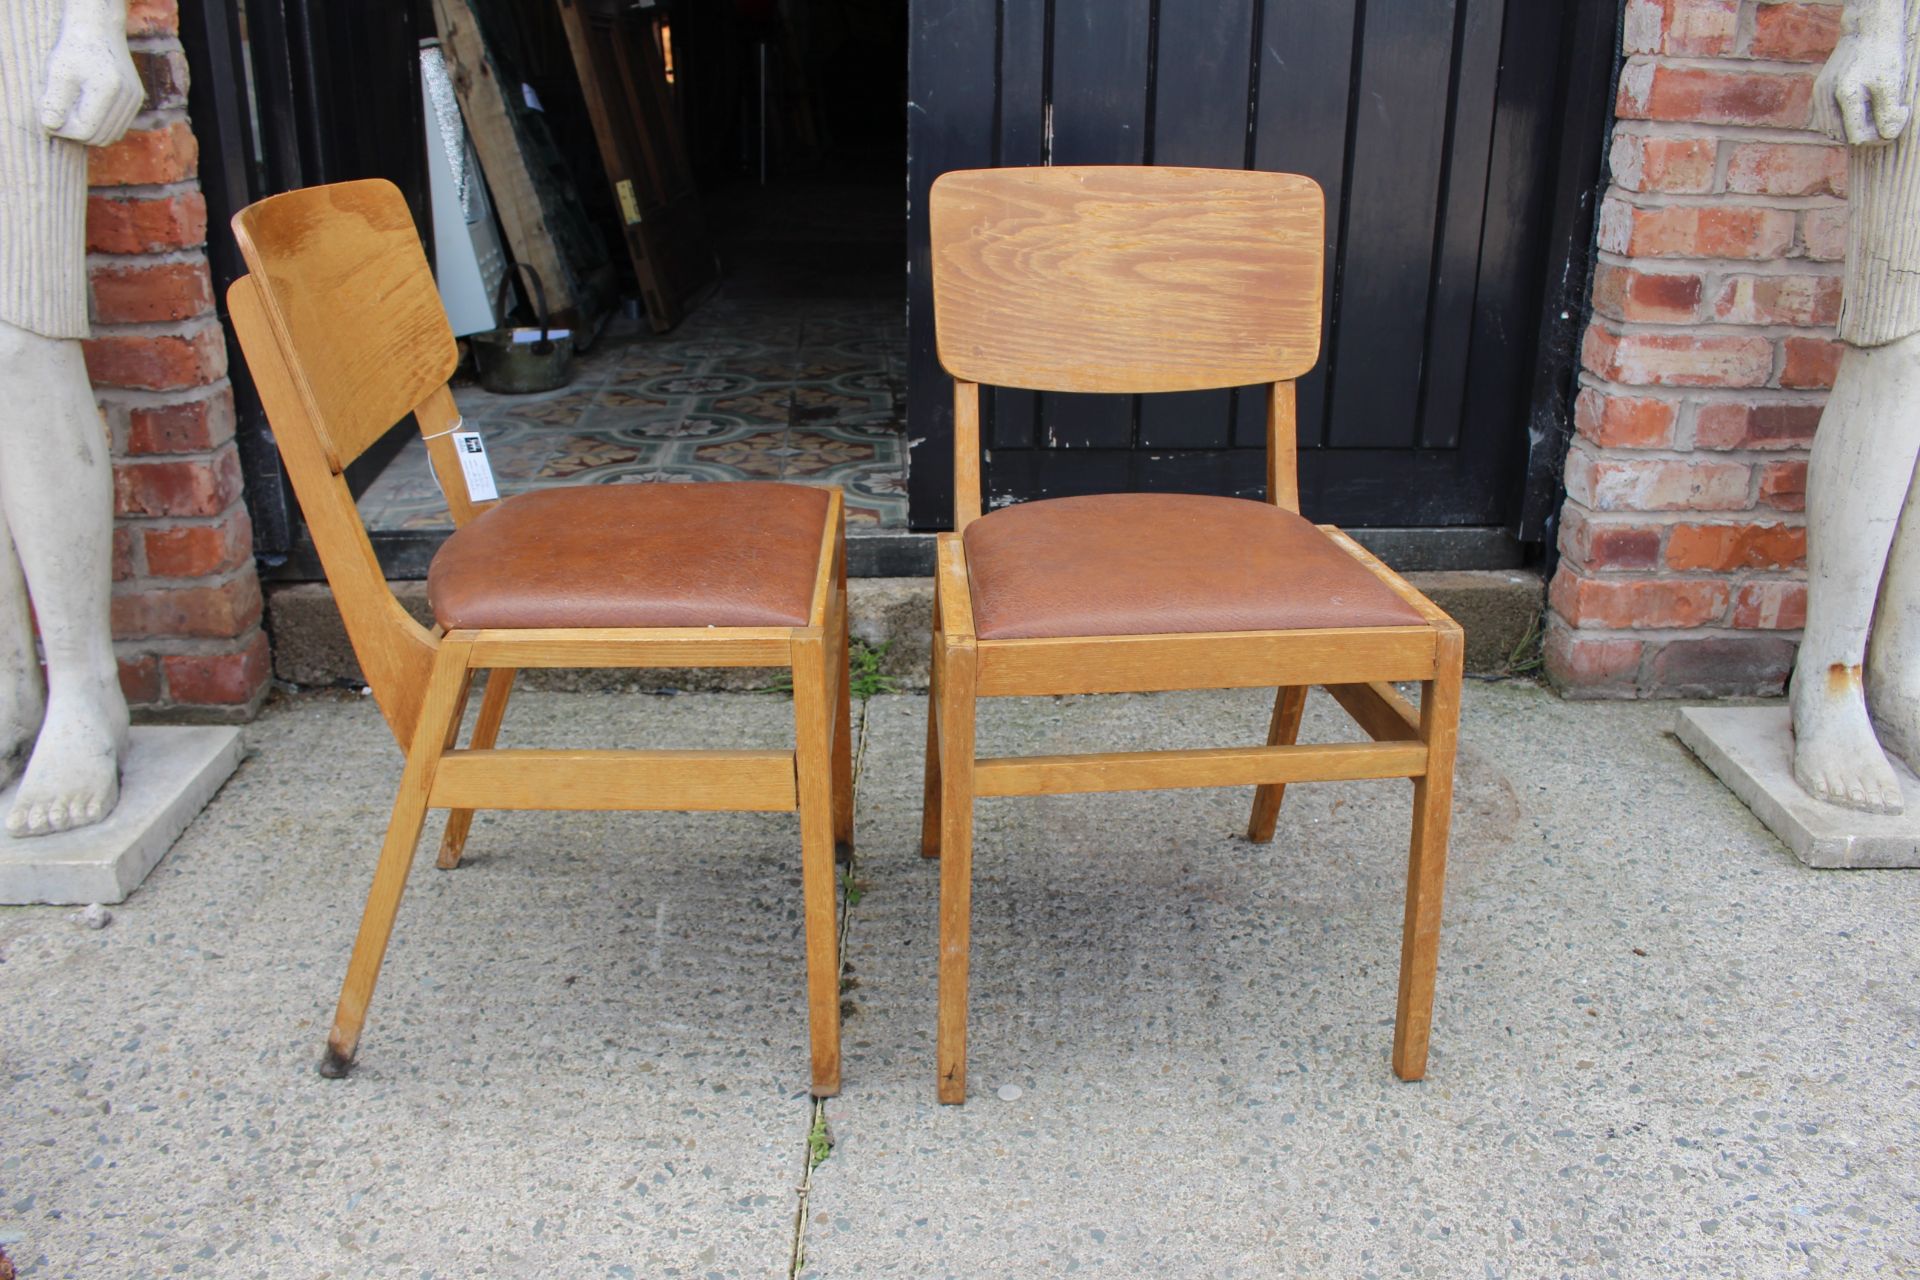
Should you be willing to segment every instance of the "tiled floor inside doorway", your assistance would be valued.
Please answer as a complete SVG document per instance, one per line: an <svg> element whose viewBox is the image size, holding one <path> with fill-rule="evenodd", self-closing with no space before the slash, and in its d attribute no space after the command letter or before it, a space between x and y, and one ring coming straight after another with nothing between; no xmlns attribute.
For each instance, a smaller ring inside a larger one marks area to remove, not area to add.
<svg viewBox="0 0 1920 1280"><path fill-rule="evenodd" d="M900 297L806 297L804 291L772 290L728 283L672 333L607 335L577 365L571 386L541 396L500 396L470 384L455 386L456 399L468 424L483 435L502 495L573 484L692 482L704 480L773 480L844 487L852 530L906 527L905 358L904 306ZM451 527L421 441L410 442L359 499L363 516L372 530L428 530Z"/></svg>

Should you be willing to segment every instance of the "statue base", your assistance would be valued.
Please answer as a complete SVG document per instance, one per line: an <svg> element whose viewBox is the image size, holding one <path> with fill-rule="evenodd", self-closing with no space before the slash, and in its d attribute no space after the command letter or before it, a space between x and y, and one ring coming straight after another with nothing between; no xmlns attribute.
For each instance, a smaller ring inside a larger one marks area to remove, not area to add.
<svg viewBox="0 0 1920 1280"><path fill-rule="evenodd" d="M243 755L240 729L223 726L135 726L122 772L120 799L113 813L101 823L60 833L15 838L0 831L0 905L120 903L140 884L234 771ZM11 808L18 782L0 792L0 816Z"/></svg>
<svg viewBox="0 0 1920 1280"><path fill-rule="evenodd" d="M1895 758L1892 762L1905 798L1905 812L1898 815L1872 814L1833 805L1808 795L1793 777L1791 713L1784 705L1759 707L1700 707L1680 710L1674 733L1803 863L1816 868L1920 868L1920 780Z"/></svg>

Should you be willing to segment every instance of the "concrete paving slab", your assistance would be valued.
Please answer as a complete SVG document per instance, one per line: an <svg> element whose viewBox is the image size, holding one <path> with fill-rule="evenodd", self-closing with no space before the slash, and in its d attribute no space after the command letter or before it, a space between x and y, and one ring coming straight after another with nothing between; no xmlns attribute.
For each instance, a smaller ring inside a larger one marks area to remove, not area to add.
<svg viewBox="0 0 1920 1280"><path fill-rule="evenodd" d="M1804 869L1670 736L1668 707L1563 703L1535 687L1470 684L1432 1066L1424 1084L1399 1084L1388 1069L1409 788L1399 782L1293 788L1272 847L1245 844L1246 790L981 802L971 1103L943 1109L931 1097L936 866L916 856L923 700L885 697L867 704L842 1097L826 1106L837 1147L812 1178L806 1275L1676 1276L1909 1275L1920 1269L1917 919L1920 877L1880 871L1837 877ZM368 700L306 697L276 704L248 733L255 752L106 930L83 930L54 907L0 910L0 1238L26 1277L786 1276L809 1123L796 830L784 815L482 815L460 871L417 863L353 1078L335 1083L314 1074L400 756ZM1257 692L988 703L982 750L1036 752L1257 740L1267 701ZM519 694L508 743L774 746L785 740L790 705L770 696L611 697ZM1308 733L1338 737L1336 708L1315 696Z"/></svg>
<svg viewBox="0 0 1920 1280"><path fill-rule="evenodd" d="M1469 686L1432 1064L1425 1083L1399 1083L1388 1070L1408 807L1406 783L1327 784L1291 789L1272 847L1244 843L1248 790L981 801L976 868L971 1102L949 1109L932 1101L936 866L915 856L922 707L911 699L873 702L860 799L863 895L850 926L858 1012L848 1020L848 1091L827 1106L839 1145L813 1176L809 1276L1767 1276L1913 1274L1920 1261L1915 987L1920 878L1885 873L1824 877L1798 865L1666 732L1669 708L1565 704L1527 685ZM1267 699L1256 692L988 704L981 750L1062 751L1257 740ZM1334 738L1339 712L1316 693L1307 733Z"/></svg>
<svg viewBox="0 0 1920 1280"><path fill-rule="evenodd" d="M1785 705L1681 708L1676 717L1675 733L1803 863L1820 868L1920 868L1920 780L1896 757L1888 757L1905 795L1905 812L1896 815L1870 814L1824 802L1806 793L1793 776L1794 740L1790 710Z"/></svg>
<svg viewBox="0 0 1920 1280"><path fill-rule="evenodd" d="M303 699L275 706L250 730L257 751L106 930L83 931L49 908L0 911L0 1238L26 1277L753 1276L784 1275L809 1116L796 822L790 815L486 815L474 825L468 865L448 874L431 866L439 822L428 825L352 1079L329 1082L315 1071L400 765L399 753L369 700ZM777 745L791 707L778 698L619 699L527 694L516 697L505 741Z"/></svg>
<svg viewBox="0 0 1920 1280"><path fill-rule="evenodd" d="M105 821L69 831L19 838L0 832L0 905L120 903L140 884L236 768L244 751L240 729L226 726L141 726L132 728L127 758L123 764L120 801ZM0 792L0 815L12 809L18 780Z"/></svg>

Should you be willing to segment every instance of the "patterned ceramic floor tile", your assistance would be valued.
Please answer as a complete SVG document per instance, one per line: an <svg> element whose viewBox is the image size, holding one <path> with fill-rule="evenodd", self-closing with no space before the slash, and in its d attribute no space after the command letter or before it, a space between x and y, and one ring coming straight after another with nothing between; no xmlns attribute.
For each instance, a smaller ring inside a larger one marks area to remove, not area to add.
<svg viewBox="0 0 1920 1280"><path fill-rule="evenodd" d="M672 483L764 479L844 487L850 524L904 528L906 517L906 452L903 426L905 349L903 310L897 300L760 297L729 299L723 292L668 336L633 333L607 337L576 363L572 385L540 396L497 395L472 385L455 388L468 427L481 433L502 494L580 483ZM421 441L410 442L359 500L370 529L445 529L449 521Z"/></svg>

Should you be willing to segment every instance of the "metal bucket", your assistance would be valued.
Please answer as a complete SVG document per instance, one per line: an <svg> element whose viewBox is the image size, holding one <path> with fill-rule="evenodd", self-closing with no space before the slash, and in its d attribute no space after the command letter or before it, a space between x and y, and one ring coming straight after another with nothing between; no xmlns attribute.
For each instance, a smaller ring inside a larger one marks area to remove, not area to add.
<svg viewBox="0 0 1920 1280"><path fill-rule="evenodd" d="M487 391L504 394L527 394L550 391L569 384L574 344L570 333L552 336L543 284L537 272L527 263L514 264L527 278L540 331L536 339L529 330L508 327L475 333L468 337L479 381ZM504 318L508 283L514 278L511 273L503 275L496 299L495 312Z"/></svg>

